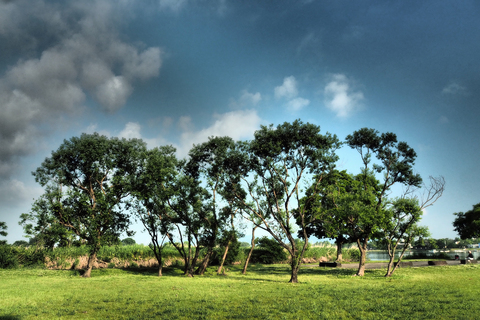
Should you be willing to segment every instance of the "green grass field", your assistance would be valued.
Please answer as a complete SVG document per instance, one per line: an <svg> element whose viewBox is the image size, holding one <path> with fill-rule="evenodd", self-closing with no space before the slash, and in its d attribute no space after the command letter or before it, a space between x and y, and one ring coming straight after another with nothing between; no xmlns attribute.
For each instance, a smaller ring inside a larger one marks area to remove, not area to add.
<svg viewBox="0 0 480 320"><path fill-rule="evenodd" d="M0 319L213 319L446 319L477 319L480 315L480 265L442 266L398 269L392 278L383 278L385 270L367 270L365 277L352 277L356 270L348 269L302 268L298 284L286 283L289 279L289 269L287 265L257 266L250 266L248 275L240 275L240 267L228 267L227 276L217 276L214 272L214 267L210 268L205 276L190 278L183 277L180 270L167 267L162 278L156 277L156 270L136 269L104 269L94 270L90 279L80 278L78 271L35 269L0 270Z"/></svg>

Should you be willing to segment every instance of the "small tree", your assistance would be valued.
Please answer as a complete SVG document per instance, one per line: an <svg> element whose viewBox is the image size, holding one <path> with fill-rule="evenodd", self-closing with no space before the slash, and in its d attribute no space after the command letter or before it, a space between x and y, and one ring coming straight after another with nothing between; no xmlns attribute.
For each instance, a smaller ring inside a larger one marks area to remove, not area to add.
<svg viewBox="0 0 480 320"><path fill-rule="evenodd" d="M158 276L162 276L162 251L164 247L164 241L168 233L172 228L171 213L168 203L174 194L174 186L177 178L175 148L168 146L152 149L145 154L146 156L139 169L139 174L135 182L134 191L135 201L133 206L135 210L137 219L138 217L151 237L151 243L150 247L153 251L159 265Z"/></svg>
<svg viewBox="0 0 480 320"><path fill-rule="evenodd" d="M234 153L236 146L233 140L229 137L210 137L207 142L193 146L189 153L189 160L186 165L186 173L199 184L203 186L204 192L208 193L208 202L205 203L205 210L203 215L204 225L204 231L200 239L201 244L207 249L204 259L195 273L203 275L219 239L221 231L227 229L226 225L232 216L234 217L237 211L232 200L231 185L232 175L235 175L234 170L235 167L231 164L230 154Z"/></svg>
<svg viewBox="0 0 480 320"><path fill-rule="evenodd" d="M137 139L127 139L109 138L96 134L83 134L79 137L74 137L69 140L65 140L58 150L54 151L33 174L37 182L44 187L53 186L62 186L63 190L58 194L58 200L53 204L52 213L60 224L87 242L90 248L90 253L86 271L83 276L90 277L93 265L97 258L97 254L103 244L118 242L119 236L128 229L129 223L129 218L122 208L126 198L130 196L132 188L132 182L137 176L142 154L146 152L145 143Z"/></svg>
<svg viewBox="0 0 480 320"><path fill-rule="evenodd" d="M387 246L387 250L390 258L387 270L386 277L392 276L392 275L401 261L405 252L415 238L428 236L428 229L417 225L423 214L423 210L432 205L442 196L445 186L445 181L443 177L434 178L430 176L430 186L423 185L425 191L421 197L415 195L415 188L407 188L402 198L396 199L391 205L390 211L391 213L389 222L385 224L383 229L384 237L383 239ZM395 254L399 244L404 246L394 267Z"/></svg>
<svg viewBox="0 0 480 320"><path fill-rule="evenodd" d="M132 238L126 238L121 240L122 245L127 246L135 245L136 243L136 241Z"/></svg>
<svg viewBox="0 0 480 320"><path fill-rule="evenodd" d="M418 187L422 181L421 177L413 172L413 166L417 155L413 149L409 147L407 143L403 142L398 142L396 135L389 132L381 134L376 130L367 128L363 128L346 137L346 143L353 149L357 150L360 154L363 165L362 172L358 177L365 176L362 180L365 192L372 185L370 175L375 174L381 175L378 192L375 192L375 204L368 207L365 207L359 211L360 216L365 224L363 230L356 239L361 255L357 276L364 276L367 245L369 240L378 236L378 232L389 220L389 211L385 210L386 198L390 189L396 184L407 186ZM376 157L376 162L372 162L372 155Z"/></svg>
<svg viewBox="0 0 480 320"><path fill-rule="evenodd" d="M352 176L343 171L332 170L320 180L320 183L315 183L307 189L305 197L300 200L301 206L305 207L305 214L309 216L317 216L316 220L305 228L308 236L313 235L319 239L326 238L334 239L337 247L337 254L336 261L342 262L342 248L345 243L352 242L349 235L348 223L351 218L348 211L340 210L339 206L338 197L343 193L351 193L355 182ZM303 232L299 231L298 236L303 239ZM314 182L318 181L314 178Z"/></svg>

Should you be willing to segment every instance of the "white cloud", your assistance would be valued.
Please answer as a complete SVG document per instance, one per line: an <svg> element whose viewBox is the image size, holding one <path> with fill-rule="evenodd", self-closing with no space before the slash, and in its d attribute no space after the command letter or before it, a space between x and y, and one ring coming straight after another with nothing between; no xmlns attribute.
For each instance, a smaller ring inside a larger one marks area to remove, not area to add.
<svg viewBox="0 0 480 320"><path fill-rule="evenodd" d="M288 109L291 111L298 111L307 106L311 103L310 102L308 99L304 99L304 98L299 97L289 101L287 104Z"/></svg>
<svg viewBox="0 0 480 320"><path fill-rule="evenodd" d="M133 90L131 86L126 79L122 76L114 76L106 81L101 85L97 89L95 95L97 99L103 106L106 111L113 112L117 110L126 103L126 100Z"/></svg>
<svg viewBox="0 0 480 320"><path fill-rule="evenodd" d="M130 139L134 138L141 139L141 133L140 135L141 128L140 124L136 122L128 122L125 127L119 134L118 136L122 138Z"/></svg>
<svg viewBox="0 0 480 320"><path fill-rule="evenodd" d="M462 86L458 83L453 81L453 82L450 83L442 89L442 94L447 95L456 95L461 94L459 95L464 95L468 93L467 89L463 86Z"/></svg>
<svg viewBox="0 0 480 320"><path fill-rule="evenodd" d="M275 87L274 91L275 97L276 99L282 98L291 99L297 96L298 92L296 80L294 76L288 76L290 77L285 77L282 85L280 86Z"/></svg>
<svg viewBox="0 0 480 320"><path fill-rule="evenodd" d="M190 123L184 117L182 127L185 131L181 134L180 146L178 148L178 153L180 157L185 157L194 144L202 143L207 141L209 137L216 136L229 136L234 140L238 140L252 138L255 131L258 130L261 122L260 118L255 110L239 110L221 114L215 114L213 117L217 120L209 127L198 131L190 130L191 126L185 126Z"/></svg>
<svg viewBox="0 0 480 320"><path fill-rule="evenodd" d="M364 100L364 94L360 91L354 92L351 87L351 82L344 74L335 74L331 76L330 81L324 89L324 93L325 103L328 108L335 112L337 116L342 118L347 117L358 110L361 106L362 101Z"/></svg>
<svg viewBox="0 0 480 320"><path fill-rule="evenodd" d="M242 93L241 97L237 100L231 99L229 106L232 109L237 109L254 106L258 104L262 99L261 95L259 92L253 93L248 92L247 90L243 90Z"/></svg>
<svg viewBox="0 0 480 320"><path fill-rule="evenodd" d="M141 139L146 143L148 148L154 148L163 145L169 144L164 138L160 136L153 138L146 138L142 136L141 131L142 128L140 124L136 122L128 122L125 126L123 130L118 134L118 137L128 139Z"/></svg>

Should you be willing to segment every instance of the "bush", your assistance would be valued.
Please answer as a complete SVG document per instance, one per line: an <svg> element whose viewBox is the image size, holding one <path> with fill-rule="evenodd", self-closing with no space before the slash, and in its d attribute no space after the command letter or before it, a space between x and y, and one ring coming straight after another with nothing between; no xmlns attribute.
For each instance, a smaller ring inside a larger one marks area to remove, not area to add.
<svg viewBox="0 0 480 320"><path fill-rule="evenodd" d="M252 253L251 260L252 263L271 264L281 262L287 260L287 255L283 248L276 240L267 238L268 237L264 237L256 239L257 246Z"/></svg>
<svg viewBox="0 0 480 320"><path fill-rule="evenodd" d="M346 261L360 261L360 252L358 248L349 248L351 249L344 250L343 253L343 260Z"/></svg>
<svg viewBox="0 0 480 320"><path fill-rule="evenodd" d="M45 265L45 249L32 247L26 249L24 248L19 247L17 252L19 263L25 267L44 267Z"/></svg>
<svg viewBox="0 0 480 320"><path fill-rule="evenodd" d="M0 268L7 269L15 268L18 267L18 260L16 255L14 251L11 246L5 245L0 245Z"/></svg>

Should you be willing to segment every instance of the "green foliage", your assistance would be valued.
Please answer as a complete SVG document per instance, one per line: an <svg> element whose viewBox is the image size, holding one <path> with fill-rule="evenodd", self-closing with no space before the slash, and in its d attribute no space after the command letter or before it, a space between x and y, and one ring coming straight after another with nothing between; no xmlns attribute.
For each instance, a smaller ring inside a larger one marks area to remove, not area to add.
<svg viewBox="0 0 480 320"><path fill-rule="evenodd" d="M260 238L255 239L256 246L252 253L251 260L252 263L271 264L275 263L284 262L287 260L287 254L282 246L275 240L264 236Z"/></svg>
<svg viewBox="0 0 480 320"><path fill-rule="evenodd" d="M122 239L121 242L124 245L135 245L136 243L134 239L132 238L124 238L126 239Z"/></svg>
<svg viewBox="0 0 480 320"><path fill-rule="evenodd" d="M462 212L454 213L456 217L453 223L454 229L460 236L461 239L476 238L480 237L480 203L474 205L472 209L466 212Z"/></svg>
<svg viewBox="0 0 480 320"><path fill-rule="evenodd" d="M5 222L0 221L0 236L7 236L8 234L5 230L9 229L8 228Z"/></svg>
<svg viewBox="0 0 480 320"><path fill-rule="evenodd" d="M360 250L357 248L350 248L346 250L343 250L343 260L348 261L360 261L361 256L360 254Z"/></svg>
<svg viewBox="0 0 480 320"><path fill-rule="evenodd" d="M230 243L228 252L225 261L225 265L230 265L236 262L244 261L245 257L244 250L241 249L240 244L235 236ZM211 265L219 265L225 251L225 247L221 247L215 248L211 260Z"/></svg>
<svg viewBox="0 0 480 320"><path fill-rule="evenodd" d="M146 150L145 143L137 139L127 139L109 138L96 134L85 134L64 141L57 150L52 153L33 174L37 182L46 189L47 208L50 215L54 217L55 221L69 231L73 232L81 239L86 240L92 250L91 255L96 254L102 245L116 243L121 233L127 231L129 224L129 218L122 208L122 204L131 192L132 182L138 175L138 169L141 156ZM89 276L91 264L85 276Z"/></svg>
<svg viewBox="0 0 480 320"><path fill-rule="evenodd" d="M29 243L27 241L23 240L19 240L15 241L12 245L14 246L18 246L25 247L29 245Z"/></svg>
<svg viewBox="0 0 480 320"><path fill-rule="evenodd" d="M15 251L12 246L6 245L0 245L0 269L5 269L14 268L18 267L18 259Z"/></svg>

